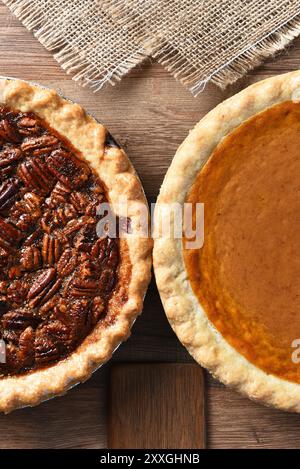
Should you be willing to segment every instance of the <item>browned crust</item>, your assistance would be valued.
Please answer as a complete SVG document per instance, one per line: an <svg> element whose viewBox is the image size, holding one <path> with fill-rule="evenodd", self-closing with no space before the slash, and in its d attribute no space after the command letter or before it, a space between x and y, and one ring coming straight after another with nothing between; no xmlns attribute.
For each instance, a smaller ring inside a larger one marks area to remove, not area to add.
<svg viewBox="0 0 300 469"><path fill-rule="evenodd" d="M109 200L117 216L119 208L117 203L120 196L126 198L133 233L127 240L121 240L121 260L118 287L109 304L108 318L115 318L104 326L97 326L75 352L67 358L48 368L35 371L24 375L4 378L0 379L0 411L9 412L20 407L37 405L42 401L64 393L74 385L87 379L100 366L109 359L117 346L129 336L132 324L142 309L143 301L151 274L151 255L152 243L150 237L141 237L139 230L140 220L140 204L147 205L141 184L125 152L107 140L107 130L84 111L80 106L60 97L54 90L47 89L15 79L0 79L0 103L23 112L34 112L56 131L70 141L105 183ZM122 289L122 279L126 285L126 301L119 301L119 297L124 296Z"/></svg>

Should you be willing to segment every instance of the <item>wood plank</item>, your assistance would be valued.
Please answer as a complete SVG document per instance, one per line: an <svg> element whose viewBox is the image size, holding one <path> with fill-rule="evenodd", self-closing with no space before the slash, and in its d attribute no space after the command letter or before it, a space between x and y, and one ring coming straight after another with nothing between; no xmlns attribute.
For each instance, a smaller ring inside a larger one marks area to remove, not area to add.
<svg viewBox="0 0 300 469"><path fill-rule="evenodd" d="M199 366L192 364L151 364L124 364L112 366L109 393L108 424L108 448L115 449L141 448L146 449L152 448L179 449L196 448L200 449L205 447L204 385L204 379L202 370Z"/></svg>
<svg viewBox="0 0 300 469"><path fill-rule="evenodd" d="M35 449L68 448L97 449L106 447L106 393L107 371L104 367L86 383L77 386L71 390L64 396L53 399L32 408L24 408L7 415L0 415L0 431L1 435L0 444L1 449L33 448Z"/></svg>
<svg viewBox="0 0 300 469"><path fill-rule="evenodd" d="M209 448L230 449L246 448L249 449L274 449L278 448L287 449L300 448L300 414L293 414L269 408L251 401L237 393L211 380L207 390L207 421L208 443Z"/></svg>

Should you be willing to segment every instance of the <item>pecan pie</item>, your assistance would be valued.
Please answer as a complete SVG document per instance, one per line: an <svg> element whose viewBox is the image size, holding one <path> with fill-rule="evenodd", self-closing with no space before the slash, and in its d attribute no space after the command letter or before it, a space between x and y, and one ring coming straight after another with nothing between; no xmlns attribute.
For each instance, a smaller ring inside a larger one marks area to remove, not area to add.
<svg viewBox="0 0 300 469"><path fill-rule="evenodd" d="M87 379L92 372L109 358L119 343L128 337L132 322L139 313L150 276L151 258L151 241L137 230L140 224L140 204L146 203L141 185L127 157L103 126L87 115L79 106L59 97L56 92L15 80L1 79L0 84L0 341L5 344L5 353L0 365L0 410L7 412L23 405L34 405L45 399L63 393L76 383ZM97 230L106 213L98 209L103 204L111 208L118 222L123 216L117 204L120 195L127 200L127 211L124 225L127 229L120 232L120 222L115 236Z"/></svg>
<svg viewBox="0 0 300 469"><path fill-rule="evenodd" d="M154 251L155 274L167 316L177 335L197 361L209 369L216 377L254 399L286 410L300 412L300 217L300 72L294 72L257 83L219 105L198 124L178 150L163 184L157 205L174 202L189 203L193 210L190 221L184 211L182 240L174 239L158 233ZM195 209L198 203L204 203L204 244L193 248L186 228L189 221L195 227ZM156 220L158 226L160 213L157 209Z"/></svg>

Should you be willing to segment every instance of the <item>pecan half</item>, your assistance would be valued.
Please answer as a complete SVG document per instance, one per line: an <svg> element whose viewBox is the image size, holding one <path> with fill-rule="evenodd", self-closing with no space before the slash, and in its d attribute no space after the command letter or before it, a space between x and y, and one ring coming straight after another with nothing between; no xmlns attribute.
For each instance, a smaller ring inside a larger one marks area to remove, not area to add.
<svg viewBox="0 0 300 469"><path fill-rule="evenodd" d="M30 211L36 211L40 216L41 211L40 208L42 200L42 198L35 194L30 192L29 192L25 194L23 199L27 210Z"/></svg>
<svg viewBox="0 0 300 469"><path fill-rule="evenodd" d="M33 285L30 289L27 296L28 299L33 299L47 288L48 289L55 277L55 270L54 268L50 268L48 269L43 271L38 277Z"/></svg>
<svg viewBox="0 0 300 469"><path fill-rule="evenodd" d="M22 152L19 148L15 147L8 146L3 148L0 153L0 167L1 169L15 164L20 160L22 156Z"/></svg>
<svg viewBox="0 0 300 469"><path fill-rule="evenodd" d="M35 341L34 343L35 359L36 364L40 365L44 365L50 362L53 362L59 359L60 355L59 349L55 343L51 340L52 339L43 333L44 332L37 331Z"/></svg>
<svg viewBox="0 0 300 469"><path fill-rule="evenodd" d="M37 323L37 320L34 315L30 312L24 309L13 311L7 313L2 317L1 322L3 327L8 330L16 330L16 331L25 329L29 326Z"/></svg>
<svg viewBox="0 0 300 469"><path fill-rule="evenodd" d="M62 283L62 279L57 279L53 284L51 287L40 293L40 295L34 299L31 303L34 308L37 304L43 304L49 301L57 292L60 288Z"/></svg>
<svg viewBox="0 0 300 469"><path fill-rule="evenodd" d="M50 266L54 265L55 262L57 262L60 256L61 250L61 245L59 239L53 237L48 234L45 234L43 238L42 247L42 252L43 264L46 266Z"/></svg>
<svg viewBox="0 0 300 469"><path fill-rule="evenodd" d="M105 310L105 304L103 300L100 296L96 296L93 300L92 307L92 312L91 317L93 325L94 325L98 322L102 315Z"/></svg>
<svg viewBox="0 0 300 469"><path fill-rule="evenodd" d="M35 246L29 246L24 249L22 253L20 261L23 269L26 270L30 271L34 271L39 269L41 265L41 254L39 248Z"/></svg>
<svg viewBox="0 0 300 469"><path fill-rule="evenodd" d="M19 133L24 136L30 136L39 134L41 130L41 128L36 118L33 117L29 115L24 114L18 121L17 124Z"/></svg>
<svg viewBox="0 0 300 469"><path fill-rule="evenodd" d="M57 320L49 322L43 325L36 331L35 344L35 359L38 364L45 364L51 361L51 362L61 357L62 354L67 352L70 341L68 328L64 324Z"/></svg>
<svg viewBox="0 0 300 469"><path fill-rule="evenodd" d="M98 282L95 280L79 280L74 280L71 290L70 294L74 297L94 297L97 293L98 288L99 290Z"/></svg>
<svg viewBox="0 0 300 469"><path fill-rule="evenodd" d="M73 342L76 343L83 337L85 336L87 330L90 325L90 298L81 298L83 299L78 299L71 303L68 307L69 312L67 318L67 323L70 330L71 337Z"/></svg>
<svg viewBox="0 0 300 469"><path fill-rule="evenodd" d="M37 190L43 194L48 194L52 189L55 183L54 177L50 174L46 165L40 159L36 157L36 158L23 162L18 169L17 175L22 179L24 185Z"/></svg>
<svg viewBox="0 0 300 469"><path fill-rule="evenodd" d="M36 194L32 192L27 192L21 200L16 202L11 212L11 218L15 225L23 231L28 231L29 228L34 225L41 215L41 210L42 198ZM30 244L30 239L38 234L38 229L34 234L30 235L24 242L24 246Z"/></svg>
<svg viewBox="0 0 300 469"><path fill-rule="evenodd" d="M3 237L12 243L17 243L22 239L23 235L21 231L10 223L0 217L0 236Z"/></svg>
<svg viewBox="0 0 300 469"><path fill-rule="evenodd" d="M56 275L55 269L51 268L45 271L38 277L33 285L29 291L27 297L30 301L29 303L30 307L34 308L39 305L43 304L50 300L58 290L61 285L61 279L55 280L55 273Z"/></svg>
<svg viewBox="0 0 300 469"><path fill-rule="evenodd" d="M116 278L113 271L107 269L103 271L100 278L99 285L100 286L99 291L105 296L109 296L116 282Z"/></svg>
<svg viewBox="0 0 300 469"><path fill-rule="evenodd" d="M119 257L118 252L118 246L115 240L108 237L102 238L97 240L91 249L91 253L93 257L98 259L101 264L106 263L112 269L117 265Z"/></svg>
<svg viewBox="0 0 300 469"><path fill-rule="evenodd" d="M41 136L37 137L32 137L28 138L22 143L20 149L25 153L29 151L31 155L38 156L50 154L57 146L59 142L55 136L45 134Z"/></svg>
<svg viewBox="0 0 300 469"><path fill-rule="evenodd" d="M22 364L23 367L28 367L33 364L34 358L34 344L35 334L33 328L29 325L20 335L19 339L18 350L18 356L19 360Z"/></svg>
<svg viewBox="0 0 300 469"><path fill-rule="evenodd" d="M72 154L66 150L59 148L61 149L54 150L51 154L47 159L47 164L49 169L55 177L61 181L65 185L70 188L74 189L81 186L87 179L90 173L88 166L81 161Z"/></svg>
<svg viewBox="0 0 300 469"><path fill-rule="evenodd" d="M60 258L57 265L57 271L60 276L63 277L70 275L73 272L77 265L77 261L78 257L76 251L72 249L66 249L65 251Z"/></svg>
<svg viewBox="0 0 300 469"><path fill-rule="evenodd" d="M39 312L39 316L44 318L49 317L49 313L53 314L54 311L57 307L57 305L61 299L59 295L59 294L53 296L40 307Z"/></svg>

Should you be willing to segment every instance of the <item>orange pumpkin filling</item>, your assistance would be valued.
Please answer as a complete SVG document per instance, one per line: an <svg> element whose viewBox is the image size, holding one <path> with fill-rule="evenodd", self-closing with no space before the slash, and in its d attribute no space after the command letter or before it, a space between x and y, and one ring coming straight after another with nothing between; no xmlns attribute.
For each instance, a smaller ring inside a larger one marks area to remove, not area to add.
<svg viewBox="0 0 300 469"><path fill-rule="evenodd" d="M300 365L291 358L296 349L292 345L295 340L300 338L300 104L286 102L274 106L248 120L227 136L217 147L198 175L187 197L186 202L205 203L205 233L204 244L201 249L187 249L184 239L184 256L187 272L193 289L210 320L230 344L250 361L265 371L285 379L300 383Z"/></svg>

